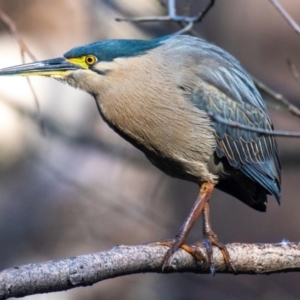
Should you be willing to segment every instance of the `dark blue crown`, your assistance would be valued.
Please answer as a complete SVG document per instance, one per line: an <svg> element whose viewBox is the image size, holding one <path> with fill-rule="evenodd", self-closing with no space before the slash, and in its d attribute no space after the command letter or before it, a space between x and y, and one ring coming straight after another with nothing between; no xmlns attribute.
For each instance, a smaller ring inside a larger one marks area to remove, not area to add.
<svg viewBox="0 0 300 300"><path fill-rule="evenodd" d="M157 47L161 45L163 41L169 38L171 36L166 36L151 40L124 40L126 39L106 40L97 42L74 48L64 54L64 58L72 58L79 57L87 55L93 55L97 57L99 61L111 61L116 58L125 57L132 57L145 54L148 51Z"/></svg>

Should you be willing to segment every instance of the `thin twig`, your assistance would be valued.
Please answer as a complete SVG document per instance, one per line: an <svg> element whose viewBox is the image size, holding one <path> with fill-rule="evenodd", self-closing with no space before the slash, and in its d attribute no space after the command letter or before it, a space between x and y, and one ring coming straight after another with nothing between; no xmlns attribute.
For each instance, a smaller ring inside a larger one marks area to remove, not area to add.
<svg viewBox="0 0 300 300"><path fill-rule="evenodd" d="M180 34L189 32L195 36L200 37L200 35L193 29L194 23L203 21L202 20L205 16L213 6L216 2L214 0L209 2L205 9L197 16L192 17L180 16L176 15L175 0L169 0L167 5L168 9L168 15L164 16L139 17L116 19L118 21L146 22L153 21L166 21L178 23L182 28L180 31L176 32L176 34ZM265 93L275 100L287 111L296 117L300 117L300 110L294 105L286 98L282 95L276 92L268 86L253 76L252 77L254 82L258 89ZM166 4L162 0L158 0L162 6L166 7ZM273 0L269 0L274 4L279 2ZM291 23L294 25L294 21Z"/></svg>
<svg viewBox="0 0 300 300"><path fill-rule="evenodd" d="M189 32L193 27L194 23L192 22L191 22L186 25L180 30L175 33L179 35L181 34Z"/></svg>
<svg viewBox="0 0 300 300"><path fill-rule="evenodd" d="M232 121L229 121L222 117L217 115L211 111L207 111L208 116L214 121L221 124L230 126L231 127L244 130L258 133L259 135L276 136L292 138L300 138L300 132L279 131L275 130L271 131L249 126L244 125L240 123Z"/></svg>
<svg viewBox="0 0 300 300"><path fill-rule="evenodd" d="M166 7L166 5L164 1L162 0L157 0L160 4L162 7Z"/></svg>
<svg viewBox="0 0 300 300"><path fill-rule="evenodd" d="M300 27L288 13L277 0L270 0L270 1L273 5L283 17L288 23L296 32L296 33L300 34Z"/></svg>
<svg viewBox="0 0 300 300"><path fill-rule="evenodd" d="M21 54L22 62L24 65L25 61L25 54L27 54L31 60L36 61L35 57L24 42L19 34L15 24L12 20L4 11L0 9L0 18L4 24L11 33L19 45ZM41 114L39 102L36 94L29 78L27 78L27 81L30 89L33 95L35 106L36 106L39 123L39 126L42 134L45 135L45 130L43 121L41 117Z"/></svg>
<svg viewBox="0 0 300 300"><path fill-rule="evenodd" d="M155 22L160 21L158 22L169 21L173 21L170 16L150 16L146 17L137 17L119 18L115 18L116 21L121 22Z"/></svg>
<svg viewBox="0 0 300 300"><path fill-rule="evenodd" d="M41 111L38 99L35 91L33 87L29 77L26 77L27 81L28 84L32 94L33 94L34 102L37 110L38 122L41 134L44 136L46 135L45 126L44 122L41 116Z"/></svg>
<svg viewBox="0 0 300 300"><path fill-rule="evenodd" d="M194 23L198 23L202 21L205 16L214 5L215 4L215 0L210 0L208 4L203 11L198 14L194 16L190 16L178 15L176 12L176 0L169 0L167 5L168 11L168 15L162 16L135 17L127 18L117 18L114 20L118 21L141 22L175 22L179 24L184 28L178 32L179 34L188 32L189 31L193 28ZM161 5L165 7L164 3L160 1Z"/></svg>
<svg viewBox="0 0 300 300"><path fill-rule="evenodd" d="M184 9L184 15L188 15L190 11L191 1L192 0L185 0Z"/></svg>
<svg viewBox="0 0 300 300"><path fill-rule="evenodd" d="M36 59L35 57L24 42L19 34L15 24L10 18L4 11L0 9L0 18L12 34L14 38L15 38L18 44L20 45L21 53L25 53L29 56L31 60L36 61Z"/></svg>
<svg viewBox="0 0 300 300"><path fill-rule="evenodd" d="M295 116L300 117L300 111L298 107L289 102L290 101L281 94L276 92L269 87L265 84L256 78L252 76L252 78L257 88L271 97L285 107L286 111L290 112L291 114Z"/></svg>
<svg viewBox="0 0 300 300"><path fill-rule="evenodd" d="M289 59L287 59L287 64L293 76L298 84L300 85L300 75L294 63Z"/></svg>
<svg viewBox="0 0 300 300"><path fill-rule="evenodd" d="M298 117L300 117L300 111L297 107L292 104L285 98L281 95L271 90L270 88L260 83L260 85L263 85L263 86L262 90L271 96L271 97L280 102L285 106L290 113ZM300 27L295 21L288 13L283 7L278 0L270 0L270 1L277 10L283 17L288 23L296 32L296 33L300 34ZM288 61L288 64L295 78L299 83L300 81L300 77L298 72L296 68L292 63L291 61Z"/></svg>
<svg viewBox="0 0 300 300"><path fill-rule="evenodd" d="M215 0L211 0L201 14L200 14L198 19L197 22L200 23L210 10L214 5L215 4Z"/></svg>

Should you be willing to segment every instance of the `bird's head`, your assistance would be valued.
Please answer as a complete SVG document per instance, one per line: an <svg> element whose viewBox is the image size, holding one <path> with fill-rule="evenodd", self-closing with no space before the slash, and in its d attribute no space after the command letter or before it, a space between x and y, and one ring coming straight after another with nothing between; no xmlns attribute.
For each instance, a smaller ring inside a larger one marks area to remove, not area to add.
<svg viewBox="0 0 300 300"><path fill-rule="evenodd" d="M94 95L99 93L99 86L101 86L101 81L117 68L121 65L117 60L125 60L129 58L144 55L150 50L159 46L167 37L151 40L106 40L74 48L67 52L61 57L37 62L20 65L7 68L0 70L0 76L8 75L31 76L42 76L51 77L60 81L65 82L72 86L86 91Z"/></svg>

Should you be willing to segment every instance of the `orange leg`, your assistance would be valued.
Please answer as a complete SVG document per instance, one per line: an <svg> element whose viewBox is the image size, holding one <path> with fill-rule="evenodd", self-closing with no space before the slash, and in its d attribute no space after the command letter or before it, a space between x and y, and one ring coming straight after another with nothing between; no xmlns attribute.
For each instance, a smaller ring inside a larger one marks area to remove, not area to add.
<svg viewBox="0 0 300 300"><path fill-rule="evenodd" d="M196 200L187 218L173 240L170 244L170 248L166 254L163 263L162 269L168 268L170 264L171 258L176 251L183 246L186 239L195 222L204 208L206 204L209 200L211 196L212 192L214 188L214 184L206 182L201 185L199 195ZM189 253L191 253L192 249L186 245L184 245L188 247L184 250L190 249Z"/></svg>

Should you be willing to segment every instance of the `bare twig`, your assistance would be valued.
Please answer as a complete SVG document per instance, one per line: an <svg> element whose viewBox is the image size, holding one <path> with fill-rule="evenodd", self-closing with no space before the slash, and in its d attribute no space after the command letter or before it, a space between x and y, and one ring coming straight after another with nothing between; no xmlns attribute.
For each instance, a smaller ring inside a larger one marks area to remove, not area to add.
<svg viewBox="0 0 300 300"><path fill-rule="evenodd" d="M6 25L8 29L12 34L12 35L16 40L20 47L21 53L23 59L25 53L29 56L31 60L36 61L36 59L32 53L24 42L19 34L15 24L4 11L0 9L0 18L5 25Z"/></svg>
<svg viewBox="0 0 300 300"><path fill-rule="evenodd" d="M300 85L300 75L294 63L289 59L287 59L287 64L290 70L293 75L293 76L299 85Z"/></svg>
<svg viewBox="0 0 300 300"><path fill-rule="evenodd" d="M281 95L273 91L268 87L261 83L259 84L263 86L262 90L271 96L271 97L280 102L285 106L290 113L298 117L300 117L300 111L297 107L292 104L285 98ZM270 0L270 1L277 10L283 17L288 23L296 32L296 33L300 34L300 27L295 21L288 13L283 7L278 0ZM295 78L299 83L300 81L300 77L298 72L296 68L289 59L288 64Z"/></svg>
<svg viewBox="0 0 300 300"><path fill-rule="evenodd" d="M215 4L215 0L210 0L210 1L203 11L203 13L202 11L199 15L199 17L197 21L198 23L202 21L203 19L214 5Z"/></svg>
<svg viewBox="0 0 300 300"><path fill-rule="evenodd" d="M258 133L259 135L276 136L292 138L300 138L300 132L279 131L275 130L271 131L244 125L240 123L232 121L229 121L222 117L217 115L210 111L207 111L208 116L214 121L221 124L227 125L231 127L235 128Z"/></svg>
<svg viewBox="0 0 300 300"><path fill-rule="evenodd" d="M157 0L160 4L161 6L166 7L164 0Z"/></svg>
<svg viewBox="0 0 300 300"><path fill-rule="evenodd" d="M38 122L41 134L45 136L46 133L45 128L44 122L41 116L41 112L39 102L35 91L33 87L29 77L26 77L26 79L32 94L34 99L34 102L36 107L38 119Z"/></svg>
<svg viewBox="0 0 300 300"><path fill-rule="evenodd" d="M190 16L178 15L176 12L176 0L169 0L167 5L168 11L168 15L164 16L155 16L143 17L121 18L116 18L116 21L120 21L141 22L163 22L161 21L170 22L175 22L179 24L184 28L177 33L184 33L190 31L195 23L197 23L201 22L206 15L213 6L215 4L215 0L210 0L208 4L204 9L203 11L198 14L194 16ZM160 1L160 3L165 7L164 3Z"/></svg>
<svg viewBox="0 0 300 300"><path fill-rule="evenodd" d="M205 16L214 5L215 1L210 1L204 10L196 16L192 17L180 16L176 14L176 5L175 0L169 0L167 5L168 7L168 15L164 16L160 16L129 18L118 18L115 20L120 21L145 22L154 21L166 21L178 23L182 28L182 29L176 33L179 34L190 32L193 35L199 37L199 34L193 29L194 23L203 21L202 20ZM279 103L280 107L282 107L287 111L296 117L300 117L300 110L294 105L286 98L282 95L278 93L273 90L268 86L256 78L252 76L254 82L258 89L265 93ZM162 0L158 0L162 6L166 7L166 4ZM274 4L279 2L273 0L269 0ZM293 20L292 24L296 23Z"/></svg>
<svg viewBox="0 0 300 300"><path fill-rule="evenodd" d="M287 12L277 0L270 0L270 1L273 5L283 17L288 23L296 32L296 33L300 34L300 27L294 20Z"/></svg>
<svg viewBox="0 0 300 300"><path fill-rule="evenodd" d="M184 26L181 30L177 31L176 34L179 34L177 35L189 32L193 27L194 23L193 22L189 22L188 24ZM183 24L185 23L180 23Z"/></svg>
<svg viewBox="0 0 300 300"><path fill-rule="evenodd" d="M15 24L4 11L0 9L0 18L5 25L11 33L19 45L21 54L22 62L23 63L25 63L25 54L27 54L31 60L36 61L35 57L24 42L19 34ZM41 117L40 108L39 102L36 94L32 86L30 79L27 76L27 81L30 89L33 95L39 121L40 129L42 134L45 135L44 123Z"/></svg>
<svg viewBox="0 0 300 300"><path fill-rule="evenodd" d="M284 106L285 110L295 116L300 117L300 112L299 108L294 105L286 98L281 94L276 92L269 87L265 84L256 78L252 76L252 78L257 88L271 97L278 102L279 102L279 104Z"/></svg>
<svg viewBox="0 0 300 300"><path fill-rule="evenodd" d="M191 0L185 0L184 9L184 15L188 15L190 12Z"/></svg>
<svg viewBox="0 0 300 300"><path fill-rule="evenodd" d="M43 263L20 266L4 270L0 272L0 299L6 299L12 297L22 297L35 294L66 290L81 286L88 286L107 279L131 274L151 272L161 273L161 269L162 261L168 248L163 246L159 246L154 244L134 246L119 246L107 251ZM284 242L279 244L228 244L227 248L236 270L236 274L267 274L285 272L299 272L300 268L300 243L292 243ZM204 261L196 263L192 257L186 252L182 250L178 250L174 255L171 272L180 272L209 273L209 265ZM217 273L233 273L228 270L221 253L219 249L213 248L214 261ZM204 249L202 246L197 249L203 253Z"/></svg>

